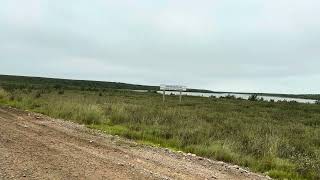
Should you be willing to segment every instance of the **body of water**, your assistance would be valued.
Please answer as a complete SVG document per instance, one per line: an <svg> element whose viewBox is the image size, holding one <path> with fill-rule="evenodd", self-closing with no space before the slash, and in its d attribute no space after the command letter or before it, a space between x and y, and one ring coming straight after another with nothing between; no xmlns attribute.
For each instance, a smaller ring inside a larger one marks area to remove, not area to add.
<svg viewBox="0 0 320 180"><path fill-rule="evenodd" d="M211 97L213 96L218 98L223 97L225 97L229 95L235 96L237 98L247 99L252 95L250 94L246 94L228 93L208 93L190 92L182 92L182 95L194 96L207 97ZM258 96L259 99L262 98L266 101L270 101L272 100L276 102L279 101L286 101L290 102L291 101L295 101L299 103L304 103L315 104L316 100L305 99L297 98L278 97L272 96ZM179 95L181 93L177 91L166 91L166 95L171 95L171 94L175 95ZM162 91L158 91L159 94L161 94L164 92Z"/></svg>

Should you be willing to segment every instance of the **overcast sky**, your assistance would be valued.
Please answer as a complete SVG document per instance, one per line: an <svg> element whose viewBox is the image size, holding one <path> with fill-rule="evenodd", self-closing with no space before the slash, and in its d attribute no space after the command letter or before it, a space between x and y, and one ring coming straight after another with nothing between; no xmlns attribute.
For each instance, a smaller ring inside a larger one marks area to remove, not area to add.
<svg viewBox="0 0 320 180"><path fill-rule="evenodd" d="M9 74L111 81L156 85L164 83L173 84L183 84L189 87L225 91L271 92L282 93L320 93L320 0L176 0L17 0L0 0L0 74Z"/></svg>

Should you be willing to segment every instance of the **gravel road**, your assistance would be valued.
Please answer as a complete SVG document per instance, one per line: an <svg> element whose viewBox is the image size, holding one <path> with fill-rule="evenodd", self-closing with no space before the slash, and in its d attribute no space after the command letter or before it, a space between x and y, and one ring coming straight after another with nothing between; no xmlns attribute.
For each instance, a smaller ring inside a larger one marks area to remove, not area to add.
<svg viewBox="0 0 320 180"><path fill-rule="evenodd" d="M133 141L128 140L115 136L108 135L96 130L89 129L82 125L62 120L50 118L46 116L29 112L19 110L12 108L0 107L0 179L106 179L180 179L184 180L193 179L268 179L267 177L252 173L242 168L221 162L211 160L194 155L180 152L174 152L168 149L163 148L159 148L138 144Z"/></svg>

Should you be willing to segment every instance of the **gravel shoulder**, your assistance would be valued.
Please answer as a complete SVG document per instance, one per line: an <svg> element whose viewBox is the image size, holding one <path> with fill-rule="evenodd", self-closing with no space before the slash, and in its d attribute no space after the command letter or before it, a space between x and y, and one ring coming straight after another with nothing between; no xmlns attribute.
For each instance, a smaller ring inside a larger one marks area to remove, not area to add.
<svg viewBox="0 0 320 180"><path fill-rule="evenodd" d="M0 179L112 179L180 179L184 180L195 179L268 179L270 178L250 172L237 166L204 158L191 154L187 154L180 152L173 152L169 149L140 145L132 141L115 136L108 135L96 130L89 129L84 126L63 120L55 119L42 115L34 113L22 111L12 108L0 107Z"/></svg>

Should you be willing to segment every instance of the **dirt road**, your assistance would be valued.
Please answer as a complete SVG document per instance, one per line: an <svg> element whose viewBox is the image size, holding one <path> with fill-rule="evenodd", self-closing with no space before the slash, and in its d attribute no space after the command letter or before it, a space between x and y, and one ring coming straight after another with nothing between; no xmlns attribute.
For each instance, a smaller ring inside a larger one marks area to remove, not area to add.
<svg viewBox="0 0 320 180"><path fill-rule="evenodd" d="M61 120L54 119L41 115L25 112L10 108L0 108L0 179L112 179L208 179L267 179L266 177L251 173L238 167L188 154L173 152L167 149L139 145L134 142L120 138L116 136L106 135L97 131L88 129L84 126Z"/></svg>

